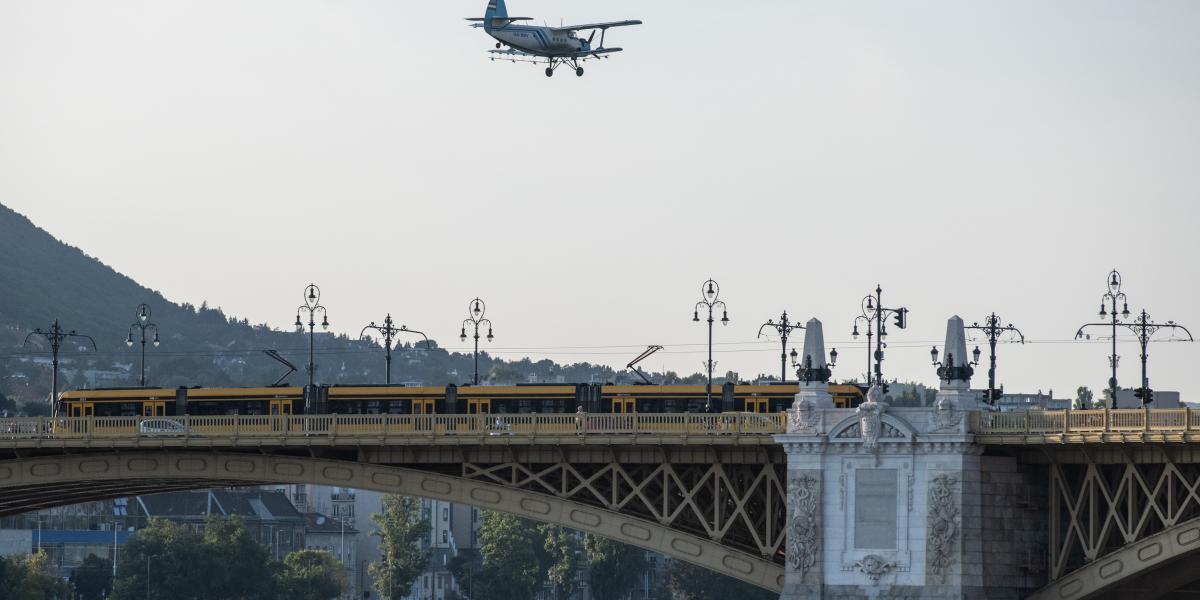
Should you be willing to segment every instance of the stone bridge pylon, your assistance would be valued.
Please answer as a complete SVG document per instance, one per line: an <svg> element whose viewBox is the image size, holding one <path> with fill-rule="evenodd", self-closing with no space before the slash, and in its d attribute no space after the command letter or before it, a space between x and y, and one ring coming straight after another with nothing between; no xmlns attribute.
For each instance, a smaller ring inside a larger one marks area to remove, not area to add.
<svg viewBox="0 0 1200 600"><path fill-rule="evenodd" d="M980 408L969 390L970 366L957 361L967 355L962 321L956 316L949 321L940 389L933 409L888 407L878 386L871 388L866 401L856 409L834 409L827 387L828 376L820 321L812 320L807 325L800 392L788 416L787 433L774 438L784 447L787 459L787 514L784 600L831 598L1021 598L1029 593L1029 579L1016 558L1023 550L1001 540L1006 532L1023 529L1011 492L984 494L983 479L992 479L996 464L989 463L984 475L982 451L969 431L969 412ZM1016 472L1014 459L988 459L1013 462L1008 471Z"/></svg>

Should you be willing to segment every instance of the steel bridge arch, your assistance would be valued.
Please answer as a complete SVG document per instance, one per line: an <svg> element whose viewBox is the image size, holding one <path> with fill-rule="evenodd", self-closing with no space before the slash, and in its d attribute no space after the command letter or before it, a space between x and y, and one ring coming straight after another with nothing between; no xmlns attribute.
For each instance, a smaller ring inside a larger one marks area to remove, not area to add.
<svg viewBox="0 0 1200 600"><path fill-rule="evenodd" d="M1110 593L1116 593L1116 597L1125 597L1119 589L1123 584L1133 582L1177 561L1200 558L1200 516L1180 523L1125 546L1065 575L1031 596L1029 600L1074 600L1103 597ZM1171 586L1195 580L1194 570L1189 570L1189 574L1182 580L1169 576L1156 582L1159 593L1170 592ZM1147 595L1147 589L1140 589L1138 595L1148 600L1157 596L1153 592Z"/></svg>
<svg viewBox="0 0 1200 600"><path fill-rule="evenodd" d="M57 506L130 495L223 486L283 484L319 484L443 500L511 514L540 522L567 527L660 553L779 593L783 587L783 567L771 561L723 546L711 540L676 530L655 522L545 494L438 473L377 464L269 454L220 453L139 452L133 453L93 453L11 460L0 463L0 516Z"/></svg>

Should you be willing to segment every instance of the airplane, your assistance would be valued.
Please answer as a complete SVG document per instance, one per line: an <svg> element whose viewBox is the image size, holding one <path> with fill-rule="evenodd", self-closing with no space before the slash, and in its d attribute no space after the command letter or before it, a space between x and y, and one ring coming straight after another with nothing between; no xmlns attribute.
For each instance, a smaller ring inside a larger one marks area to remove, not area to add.
<svg viewBox="0 0 1200 600"><path fill-rule="evenodd" d="M604 35L609 28L639 25L643 22L639 20L630 20L557 27L521 25L517 21L531 21L530 17L509 17L504 0L489 0L484 17L465 19L472 22L471 27L482 27L486 33L497 40L496 49L490 51L493 62L498 55L512 61L537 62L546 59L548 66L545 71L546 77L551 77L559 66L568 65L574 69L577 76L582 77L585 71L580 63L592 59L608 58L609 54L622 51L622 48L604 48ZM601 33L599 46L593 48L592 43L597 31ZM579 37L578 32L588 30L592 32L585 40Z"/></svg>

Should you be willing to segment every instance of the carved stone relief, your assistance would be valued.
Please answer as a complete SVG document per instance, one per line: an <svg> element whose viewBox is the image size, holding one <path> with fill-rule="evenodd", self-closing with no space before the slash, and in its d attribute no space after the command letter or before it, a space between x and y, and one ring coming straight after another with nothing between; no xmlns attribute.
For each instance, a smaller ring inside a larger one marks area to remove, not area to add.
<svg viewBox="0 0 1200 600"><path fill-rule="evenodd" d="M854 563L854 568L865 574L870 578L872 582L878 582L881 577L896 567L896 562L888 561L883 557L873 554L869 554Z"/></svg>
<svg viewBox="0 0 1200 600"><path fill-rule="evenodd" d="M958 409L956 400L948 396L943 396L936 401L934 405L933 420L933 431L943 431L957 429L962 422L964 417L964 412Z"/></svg>
<svg viewBox="0 0 1200 600"><path fill-rule="evenodd" d="M929 484L927 530L927 568L934 583L945 583L946 577L958 559L958 544L960 533L960 511L957 500L957 492L958 478L950 474L944 473L933 477Z"/></svg>
<svg viewBox="0 0 1200 600"><path fill-rule="evenodd" d="M789 481L788 491L787 562L789 569L804 574L815 565L821 542L820 519L820 480L810 473L793 473Z"/></svg>
<svg viewBox="0 0 1200 600"><path fill-rule="evenodd" d="M793 404L792 408L787 411L787 433L809 433L813 434L820 433L822 414L818 409L815 399L800 396Z"/></svg>

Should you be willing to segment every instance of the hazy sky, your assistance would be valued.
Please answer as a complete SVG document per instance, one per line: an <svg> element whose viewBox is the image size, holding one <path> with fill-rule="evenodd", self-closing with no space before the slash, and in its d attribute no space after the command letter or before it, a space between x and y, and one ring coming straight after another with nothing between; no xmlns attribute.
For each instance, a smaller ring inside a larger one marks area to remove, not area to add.
<svg viewBox="0 0 1200 600"><path fill-rule="evenodd" d="M861 297L881 282L887 304L911 307L911 329L892 332L884 375L936 383L928 353L953 313L978 321L993 309L1039 343L1001 347L1000 378L1010 390L1071 396L1077 384L1103 388L1107 377L1106 345L1068 343L1079 324L1094 319L1109 269L1121 269L1132 308L1188 324L1200 335L1197 194L1200 178L1200 13L1198 2L968 2L510 0L510 13L558 23L641 17L645 26L612 31L608 42L627 51L588 69L582 80L565 71L548 80L537 66L487 61L491 40L461 19L482 14L485 2L369 0L0 0L0 199L55 235L178 301L207 302L254 321L288 328L307 282L319 283L335 330L352 333L387 313L453 347L470 298L482 295L495 324L496 354L623 365L647 343L668 346L649 366L696 372L704 359L705 327L690 320L702 280L718 279L733 322L717 331L719 371L778 372L778 342L754 342L758 326L784 309L798 318L820 317L841 356L836 378L861 374L866 351L848 337ZM1198 402L1200 344L1156 344L1151 351L1151 383ZM1121 383L1137 383L1137 346L1122 343Z"/></svg>

